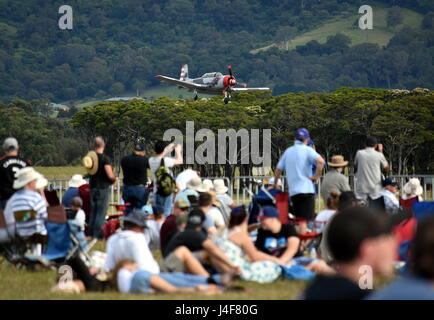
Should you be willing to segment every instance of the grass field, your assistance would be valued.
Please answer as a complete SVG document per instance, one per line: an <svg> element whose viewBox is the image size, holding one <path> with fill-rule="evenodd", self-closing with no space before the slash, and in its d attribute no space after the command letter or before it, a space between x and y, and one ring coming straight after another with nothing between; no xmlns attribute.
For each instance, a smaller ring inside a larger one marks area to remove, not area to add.
<svg viewBox="0 0 434 320"><path fill-rule="evenodd" d="M373 7L373 30L362 30L354 26L354 22L361 17L358 15L347 17L338 17L333 19L319 27L294 38L290 43L289 50L293 50L298 46L304 45L311 40L315 40L321 43L325 43L328 37L336 34L340 32L351 38L353 46L362 43L375 43L381 46L386 46L394 34L406 26L414 28L420 28L421 22L424 17L420 14L408 9L401 8L405 21L394 29L387 28L387 13L390 8L379 8ZM276 46L283 49L282 44L273 44L250 51L253 53L266 50Z"/></svg>
<svg viewBox="0 0 434 320"><path fill-rule="evenodd" d="M56 275L56 271L51 270L29 271L15 268L0 257L0 300L11 300L20 299L31 300L48 299L46 300L61 299L96 300L117 299L142 299L153 300L158 299L181 300L208 299L214 300L221 299L236 299L241 300L254 299L265 300L269 299L278 300L285 300L296 299L306 286L308 282L300 281L293 281L280 279L270 284L261 284L243 281L235 281L233 285L245 287L249 292L230 292L218 295L206 296L195 294L184 295L174 294L142 295L122 294L113 290L100 293L91 293L93 292L78 294L54 293L50 291L55 283ZM104 251L104 243L100 242L94 248ZM158 252L154 252L155 259L159 260L160 256Z"/></svg>
<svg viewBox="0 0 434 320"><path fill-rule="evenodd" d="M70 179L74 174L78 174L85 175L86 173L84 167L80 166L75 167L69 166L66 166L62 167L36 167L35 169L42 174L48 179Z"/></svg>

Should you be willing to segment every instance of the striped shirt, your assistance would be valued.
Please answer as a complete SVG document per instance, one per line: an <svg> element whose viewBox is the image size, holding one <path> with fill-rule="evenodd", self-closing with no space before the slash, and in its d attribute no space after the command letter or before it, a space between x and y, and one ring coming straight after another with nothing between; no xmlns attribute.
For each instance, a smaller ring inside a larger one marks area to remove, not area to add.
<svg viewBox="0 0 434 320"><path fill-rule="evenodd" d="M23 189L16 192L9 200L6 205L4 212L5 221L8 227L15 225L15 220L14 213L19 211L34 210L36 213L36 219L33 219L26 221L16 223L17 233L20 237L27 238L34 234L39 234L46 235L47 231L45 227L45 222L47 219L47 208L46 203L42 196L38 192L31 190L25 190Z"/></svg>

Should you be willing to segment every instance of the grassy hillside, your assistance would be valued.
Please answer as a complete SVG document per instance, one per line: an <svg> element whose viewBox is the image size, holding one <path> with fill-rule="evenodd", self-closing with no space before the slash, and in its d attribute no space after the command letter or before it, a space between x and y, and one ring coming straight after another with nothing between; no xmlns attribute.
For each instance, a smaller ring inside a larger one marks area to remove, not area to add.
<svg viewBox="0 0 434 320"><path fill-rule="evenodd" d="M412 10L401 8L404 19L403 23L392 29L387 27L387 15L389 8L374 8L373 13L373 30L360 30L355 23L360 18L360 14L348 17L337 17L330 21L315 29L295 37L290 43L289 50L293 50L298 46L304 45L310 41L315 40L321 43L325 43L328 37L335 35L340 32L351 38L353 45L369 42L370 43L375 43L381 46L386 46L392 37L406 25L419 30L423 17L422 15ZM270 45L250 51L254 54L260 51L268 50L273 47L284 48L281 44L274 43Z"/></svg>

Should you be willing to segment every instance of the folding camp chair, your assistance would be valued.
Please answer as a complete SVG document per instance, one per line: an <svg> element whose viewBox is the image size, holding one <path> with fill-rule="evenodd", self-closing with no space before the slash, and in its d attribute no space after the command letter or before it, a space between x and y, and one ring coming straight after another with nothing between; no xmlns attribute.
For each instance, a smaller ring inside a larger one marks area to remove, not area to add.
<svg viewBox="0 0 434 320"><path fill-rule="evenodd" d="M370 208L378 211L384 213L386 212L385 202L384 200L384 196L382 196L375 199L368 197L368 205Z"/></svg>
<svg viewBox="0 0 434 320"><path fill-rule="evenodd" d="M103 233L106 240L112 235L121 227L120 218L126 214L126 208L131 205L129 204L131 203L127 203L123 204L110 204L114 206L115 206L117 214L109 215L107 219L105 224L103 226Z"/></svg>
<svg viewBox="0 0 434 320"><path fill-rule="evenodd" d="M48 217L46 225L48 233L48 243L47 250L44 252L43 257L49 260L57 262L62 262L68 260L77 254L83 254L88 263L91 263L91 258L88 253L91 248L96 242L90 243L87 247L83 247L81 242L75 234L73 228L68 221L65 207L61 205L56 206L47 207Z"/></svg>
<svg viewBox="0 0 434 320"><path fill-rule="evenodd" d="M417 196L407 199L403 200L405 199L400 198L399 201L401 207L411 208L413 203L415 202L419 202L419 198Z"/></svg>
<svg viewBox="0 0 434 320"><path fill-rule="evenodd" d="M396 227L395 226L394 232L398 246L398 251L396 254L396 260L406 260L406 254L402 252L404 250L400 250L400 247L409 243L413 240L414 235L417 225L418 221L422 220L428 216L434 215L434 202L418 202L418 200L413 200L411 207L411 216L409 219L402 222ZM401 254L398 253L401 251Z"/></svg>

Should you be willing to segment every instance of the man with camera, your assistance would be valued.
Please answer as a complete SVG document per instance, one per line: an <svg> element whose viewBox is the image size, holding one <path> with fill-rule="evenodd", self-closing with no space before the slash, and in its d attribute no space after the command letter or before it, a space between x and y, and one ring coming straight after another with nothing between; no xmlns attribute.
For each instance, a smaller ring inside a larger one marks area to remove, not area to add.
<svg viewBox="0 0 434 320"><path fill-rule="evenodd" d="M383 153L383 148L382 144L378 144L376 137L368 136L365 143L365 149L359 150L356 154L355 158L356 180L355 195L360 200L368 200L368 197L374 199L378 197L378 195L382 188L382 182L383 178L382 174L382 170L387 171L389 170L389 165Z"/></svg>

